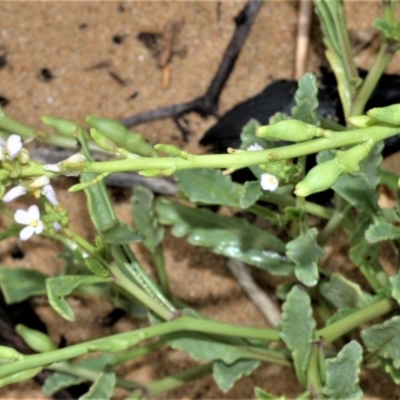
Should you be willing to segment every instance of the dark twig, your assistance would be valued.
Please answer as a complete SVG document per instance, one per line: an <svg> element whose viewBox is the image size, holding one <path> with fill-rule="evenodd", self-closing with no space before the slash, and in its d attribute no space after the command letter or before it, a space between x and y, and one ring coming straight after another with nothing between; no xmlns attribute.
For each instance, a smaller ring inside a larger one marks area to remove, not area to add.
<svg viewBox="0 0 400 400"><path fill-rule="evenodd" d="M158 109L140 113L120 120L126 126L132 126L158 119L170 117L178 117L189 112L197 112L203 117L217 114L219 97L226 82L233 69L241 49L253 23L262 3L262 0L248 0L245 6L235 18L236 30L225 52L221 63L209 87L204 95L186 103L177 104L159 108Z"/></svg>

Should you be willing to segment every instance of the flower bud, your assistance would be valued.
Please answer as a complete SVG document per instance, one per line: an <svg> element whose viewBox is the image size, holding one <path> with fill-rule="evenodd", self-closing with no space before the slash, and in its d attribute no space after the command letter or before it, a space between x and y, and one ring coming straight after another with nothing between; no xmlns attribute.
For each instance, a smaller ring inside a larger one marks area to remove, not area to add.
<svg viewBox="0 0 400 400"><path fill-rule="evenodd" d="M188 153L173 145L165 144L159 143L161 144L156 144L154 147L155 150L163 152L173 157L180 157L186 159L190 158Z"/></svg>
<svg viewBox="0 0 400 400"><path fill-rule="evenodd" d="M310 170L304 179L297 184L294 191L295 195L301 197L305 197L315 193L323 191L329 189L336 181L342 173L342 167L338 159L334 157L334 159L327 161L317 165Z"/></svg>
<svg viewBox="0 0 400 400"><path fill-rule="evenodd" d="M13 348L8 347L4 346L0 346L0 360L8 360L12 361L20 359L24 358L23 357L23 355Z"/></svg>
<svg viewBox="0 0 400 400"><path fill-rule="evenodd" d="M42 116L41 119L42 123L53 128L59 133L64 136L73 137L76 133L78 129L78 125L75 123L71 121L65 119L52 117L50 116Z"/></svg>
<svg viewBox="0 0 400 400"><path fill-rule="evenodd" d="M18 161L23 165L25 165L29 163L30 159L30 155L28 150L24 148L23 147L17 157Z"/></svg>
<svg viewBox="0 0 400 400"><path fill-rule="evenodd" d="M97 116L87 116L84 121L97 130L118 146L123 147L130 152L146 156L155 156L156 154L151 145L144 140L140 134L128 130L125 126L114 120L96 117Z"/></svg>
<svg viewBox="0 0 400 400"><path fill-rule="evenodd" d="M348 118L349 122L353 125L358 128L365 128L373 126L377 124L377 121L374 119L366 115L362 115L358 116L352 116Z"/></svg>
<svg viewBox="0 0 400 400"><path fill-rule="evenodd" d="M380 122L395 125L400 125L400 104L396 104L385 107L374 108L366 112L368 116Z"/></svg>
<svg viewBox="0 0 400 400"><path fill-rule="evenodd" d="M298 142L307 140L311 139L315 137L330 137L329 132L321 128L303 122L295 119L290 119L279 122L272 125L263 126L259 127L256 131L256 136L261 137L265 139L276 139L286 141Z"/></svg>
<svg viewBox="0 0 400 400"><path fill-rule="evenodd" d="M22 324L19 324L15 327L18 334L26 343L30 348L37 352L43 352L52 351L58 348L52 341L49 336L37 330L32 329Z"/></svg>

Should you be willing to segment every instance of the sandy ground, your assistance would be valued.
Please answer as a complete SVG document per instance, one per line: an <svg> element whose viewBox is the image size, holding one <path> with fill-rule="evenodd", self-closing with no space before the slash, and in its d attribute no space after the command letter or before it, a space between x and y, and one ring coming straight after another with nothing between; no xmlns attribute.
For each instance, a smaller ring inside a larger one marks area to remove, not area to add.
<svg viewBox="0 0 400 400"><path fill-rule="evenodd" d="M80 122L89 114L118 118L161 106L187 101L202 94L211 80L234 29L233 18L243 6L243 1L201 2L41 2L29 1L23 2L1 1L0 55L5 54L7 63L0 69L0 97L7 100L6 112L16 119L34 127L40 127L40 116L47 114L71 119ZM259 92L274 79L291 78L293 74L297 12L297 1L265 1L220 100L219 112L223 114L235 104ZM164 245L173 292L205 314L222 321L252 326L267 326L261 314L242 292L225 267L225 260L203 249L192 250L185 241L168 236ZM72 297L71 302L77 317L74 324L65 322L55 314L43 299L35 300L36 310L46 324L56 343L63 334L69 344L136 328L142 323L126 317L111 328L100 327L98 321L113 308L106 300ZM210 378L201 379L170 394L170 398L192 399L221 398L253 398L253 387L257 385L277 395L295 396L300 390L293 373L287 369L264 365L251 376L243 379L226 395L222 394ZM37 238L24 243L12 239L0 243L0 263L11 266L16 265L37 269L54 274L63 267L57 256L61 247ZM170 80L168 88L162 88L162 73L152 55L137 38L138 32L163 30L166 23L173 18L185 21L176 43L181 54L173 57L170 66ZM192 113L188 118L190 133L188 143L183 143L180 132L171 120L163 120L136 127L151 143L165 142L184 146L192 151L203 152L196 144L207 128L215 122L215 118L203 119ZM188 358L173 351L166 351L138 361L121 372L133 379L144 382L181 371L192 363ZM380 11L379 1L347 1L347 9L350 29L355 43L367 43L373 36L371 21ZM68 207L74 229L87 238L94 238L94 231L89 222L83 195L66 193L68 182L58 182L58 197ZM398 398L400 392L383 373L363 374L362 385L369 398ZM0 398L45 398L34 383L23 383L0 390ZM313 45L310 51L308 69L315 72L324 63L318 30L313 28ZM357 64L366 68L370 66L377 48L375 42L357 54ZM129 191L115 201L118 215L128 223L130 219ZM22 260L12 260L10 252L17 244L25 255ZM399 57L395 58L388 71L400 73ZM143 249L137 247L141 258L145 263L149 257ZM3 228L7 222L6 217L0 216ZM137 91L137 97L130 98Z"/></svg>

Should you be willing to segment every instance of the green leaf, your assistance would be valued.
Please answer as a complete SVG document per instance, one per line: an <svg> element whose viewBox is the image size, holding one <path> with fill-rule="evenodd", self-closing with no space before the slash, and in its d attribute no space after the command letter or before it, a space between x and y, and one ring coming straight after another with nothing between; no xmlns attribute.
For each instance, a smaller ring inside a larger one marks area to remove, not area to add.
<svg viewBox="0 0 400 400"><path fill-rule="evenodd" d="M255 204L263 194L263 190L262 189L259 181L247 181L243 186L243 190L240 196L240 207L243 208L248 208Z"/></svg>
<svg viewBox="0 0 400 400"><path fill-rule="evenodd" d="M391 285L392 289L391 290L391 295L400 305L400 277L399 272L398 274L389 278Z"/></svg>
<svg viewBox="0 0 400 400"><path fill-rule="evenodd" d="M307 377L307 371L313 343L314 335L314 331L316 324L313 318L310 298L303 287L297 285L292 288L282 308L281 337L290 351L292 355L297 377L302 385L306 387Z"/></svg>
<svg viewBox="0 0 400 400"><path fill-rule="evenodd" d="M342 275L338 273L333 273L330 278L330 281L326 283L322 283L319 288L320 294L330 302L334 307L339 308L349 307L354 308L368 304L372 301L372 296L367 293L362 291L361 287L356 283L347 279Z"/></svg>
<svg viewBox="0 0 400 400"><path fill-rule="evenodd" d="M230 176L224 176L220 170L210 169L189 169L187 170L177 171L174 176L178 183L181 190L188 199L194 203L220 205L235 207L239 207L239 194L236 186L232 181Z"/></svg>
<svg viewBox="0 0 400 400"><path fill-rule="evenodd" d="M266 392L262 389L258 387L255 387L254 389L254 393L258 400L286 400L286 397L282 396L277 397L271 394Z"/></svg>
<svg viewBox="0 0 400 400"><path fill-rule="evenodd" d="M83 378L79 376L57 371L48 377L42 387L43 393L48 396L51 396L58 391L65 388L85 382L88 378ZM103 354L99 356L95 356L81 360L71 363L72 366L76 366L78 370L81 368L91 370L89 371L101 372L107 364L109 364L114 360L114 356L110 354Z"/></svg>
<svg viewBox="0 0 400 400"><path fill-rule="evenodd" d="M375 325L362 331L361 334L363 341L370 352L375 353L384 358L392 360L394 368L400 368L400 316L395 316L381 324Z"/></svg>
<svg viewBox="0 0 400 400"><path fill-rule="evenodd" d="M394 382L398 385L400 385L400 368L395 368L393 364L392 360L385 359L381 359L381 362L383 365L385 372L389 374Z"/></svg>
<svg viewBox="0 0 400 400"><path fill-rule="evenodd" d="M53 309L64 318L70 321L74 321L75 317L71 308L64 297L72 293L73 290L82 285L100 283L109 281L109 279L95 276L60 276L53 278L49 278L45 280L47 292L49 302Z"/></svg>
<svg viewBox="0 0 400 400"><path fill-rule="evenodd" d="M263 139L256 136L255 133L257 129L257 128L261 126L259 122L253 119L252 118L242 129L242 131L240 137L241 144L240 149L247 150L251 145L258 144L263 148L267 148L266 145L267 142Z"/></svg>
<svg viewBox="0 0 400 400"><path fill-rule="evenodd" d="M113 244L127 244L140 242L143 240L143 236L138 232L133 230L132 228L118 220L114 220L110 225L104 226L103 224L101 235L103 239L106 243Z"/></svg>
<svg viewBox="0 0 400 400"><path fill-rule="evenodd" d="M154 208L154 196L152 192L146 188L140 186L135 188L134 194L131 199L133 214L136 227L145 238L144 245L152 252L160 245L164 237L164 229L159 225Z"/></svg>
<svg viewBox="0 0 400 400"><path fill-rule="evenodd" d="M375 29L379 31L386 39L392 39L393 37L393 29L392 27L385 19L381 18L377 18L373 21L372 25Z"/></svg>
<svg viewBox="0 0 400 400"><path fill-rule="evenodd" d="M68 387L80 384L86 381L88 379L62 372L55 372L46 379L44 384L42 388L43 393L48 396L51 396L58 391Z"/></svg>
<svg viewBox="0 0 400 400"><path fill-rule="evenodd" d="M217 342L214 338L193 332L178 332L172 334L164 335L163 338L172 348L189 353L196 361L209 360L219 360L229 365L237 361L237 360L245 358L249 356L248 352L244 348L229 344ZM199 324L201 324L201 320L199 318Z"/></svg>
<svg viewBox="0 0 400 400"><path fill-rule="evenodd" d="M318 107L318 89L317 82L315 76L311 73L306 73L298 82L298 88L295 94L295 98L296 104L291 110L293 118L294 118L313 125L319 126L320 122L316 111Z"/></svg>
<svg viewBox="0 0 400 400"><path fill-rule="evenodd" d="M221 361L217 361L213 363L213 376L215 381L220 389L223 393L227 393L233 386L236 381L244 376L248 376L259 366L260 362L255 360L237 360L233 364L227 365Z"/></svg>
<svg viewBox="0 0 400 400"><path fill-rule="evenodd" d="M362 349L359 343L353 340L342 348L337 357L329 359L325 361L326 375L326 384L323 388L323 393L327 399L336 399L340 400L344 399L349 400L355 400L362 399L363 394L359 386L359 381L360 365L362 361Z"/></svg>
<svg viewBox="0 0 400 400"><path fill-rule="evenodd" d="M250 224L245 220L215 214L208 210L187 207L163 199L156 201L156 211L159 216L160 222L164 224L173 225L172 232L174 236L180 237L188 235L188 242L193 245L209 247L214 253L237 259L243 262L269 271L274 274L287 276L293 274L293 267L282 254L285 248L284 243L276 237Z"/></svg>
<svg viewBox="0 0 400 400"><path fill-rule="evenodd" d="M46 293L45 280L49 277L37 270L30 270L22 268L0 266L0 285L4 295L7 304L11 304L20 302L32 296L38 295L42 295Z"/></svg>
<svg viewBox="0 0 400 400"><path fill-rule="evenodd" d="M110 366L106 366L104 372L99 375L94 382L87 393L79 397L79 400L96 400L100 399L103 400L107 400L112 397L116 381L116 377L115 374Z"/></svg>
<svg viewBox="0 0 400 400"><path fill-rule="evenodd" d="M318 268L318 262L325 254L322 248L317 243L317 238L318 232L316 228L312 228L301 234L295 239L287 243L286 248L286 254L289 259L295 263L295 274L300 282L307 286L314 286L317 284L319 275Z"/></svg>
<svg viewBox="0 0 400 400"><path fill-rule="evenodd" d="M390 240L396 240L400 238L400 230L391 224L384 222L377 222L369 226L365 233L365 239L370 243L376 243L381 241Z"/></svg>

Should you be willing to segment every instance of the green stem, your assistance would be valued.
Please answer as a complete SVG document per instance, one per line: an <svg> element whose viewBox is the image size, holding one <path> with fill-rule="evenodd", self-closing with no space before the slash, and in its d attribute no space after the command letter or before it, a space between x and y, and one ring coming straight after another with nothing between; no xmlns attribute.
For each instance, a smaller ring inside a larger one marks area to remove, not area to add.
<svg viewBox="0 0 400 400"><path fill-rule="evenodd" d="M316 336L322 338L325 343L331 343L345 334L365 323L373 319L381 316L398 307L397 303L390 298L386 298L355 312L328 326L317 331Z"/></svg>
<svg viewBox="0 0 400 400"><path fill-rule="evenodd" d="M155 337L165 335L170 333L186 331L219 335L224 335L230 337L236 337L269 341L280 341L280 330L270 329L245 327L222 323L217 321L203 320L187 317L180 317L170 321L157 325L119 334L74 345L64 348L44 353L24 356L23 359L0 366L0 377L4 377L15 373L34 368L48 365L81 356L91 352L114 341L119 342L124 341L130 347L134 346L143 341ZM282 364L287 365L287 360L282 356ZM279 360L279 356L275 356L275 361Z"/></svg>
<svg viewBox="0 0 400 400"><path fill-rule="evenodd" d="M352 207L350 203L345 203L345 207L338 207L334 212L331 218L328 222L324 228L320 233L319 238L319 244L323 247L328 241L334 232L336 232L337 227L341 224L343 220Z"/></svg>
<svg viewBox="0 0 400 400"><path fill-rule="evenodd" d="M207 375L212 372L213 363L209 363L185 371L146 385L145 387L147 390L147 396L151 398L158 396L164 393L182 386L195 379L197 379ZM128 396L127 400L131 398Z"/></svg>
<svg viewBox="0 0 400 400"><path fill-rule="evenodd" d="M317 398L317 399L321 397L322 391L322 386L320 377L319 372L320 372L319 367L319 354L318 343L314 343L313 346L311 355L307 372L307 385L308 389L311 393L313 399Z"/></svg>
<svg viewBox="0 0 400 400"><path fill-rule="evenodd" d="M110 264L109 269L110 271L116 279L116 284L120 286L130 293L134 298L138 300L144 305L165 320L171 320L174 316L173 312L172 312L143 290L137 285L127 278L124 273L120 270L116 264Z"/></svg>
<svg viewBox="0 0 400 400"><path fill-rule="evenodd" d="M398 134L398 128L392 126L380 125L361 129L339 132L331 132L331 138L321 138L291 145L255 152L236 152L232 154L212 155L192 155L187 159L176 157L160 157L156 158L140 157L134 159L99 162L85 162L83 171L87 172L100 173L131 171L151 171L159 175L163 173L169 174L178 170L202 168L233 168L237 169L270 162L289 159L315 153L326 150L357 144L364 141L369 138L376 142ZM41 172L35 167L27 167L22 170L22 176L28 176L33 173L36 175ZM70 164L73 170L77 165Z"/></svg>
<svg viewBox="0 0 400 400"><path fill-rule="evenodd" d="M163 294L169 299L171 299L171 292L169 282L169 278L166 269L164 256L162 246L157 246L152 254L157 273L158 278Z"/></svg>
<svg viewBox="0 0 400 400"><path fill-rule="evenodd" d="M363 114L365 106L377 84L383 73L394 56L394 52L391 48L389 44L386 42L381 45L381 46L378 54L375 59L374 63L353 101L350 116L354 116Z"/></svg>

